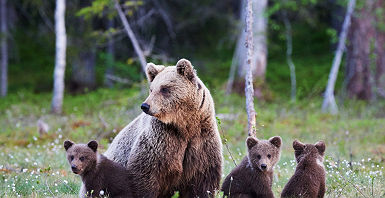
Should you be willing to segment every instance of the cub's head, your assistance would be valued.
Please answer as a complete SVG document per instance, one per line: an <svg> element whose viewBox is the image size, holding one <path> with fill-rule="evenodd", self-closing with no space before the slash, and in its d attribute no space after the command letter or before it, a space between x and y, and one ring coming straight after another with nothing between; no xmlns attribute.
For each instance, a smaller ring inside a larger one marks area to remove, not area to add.
<svg viewBox="0 0 385 198"><path fill-rule="evenodd" d="M324 155L326 147L324 142L322 141L320 141L315 144L305 144L297 140L294 140L293 143L293 147L295 152L295 156L297 163L301 162L304 157L309 155L317 160L322 163L324 158Z"/></svg>
<svg viewBox="0 0 385 198"><path fill-rule="evenodd" d="M274 137L273 137L268 140L259 140L254 137L248 137L246 141L246 143L248 150L248 156L249 162L254 169L258 169L262 171L272 171L272 170L275 165L279 160L281 151L280 150L282 141L280 136L276 136Z"/></svg>
<svg viewBox="0 0 385 198"><path fill-rule="evenodd" d="M96 165L97 159L97 151L98 143L95 141L91 141L87 144L76 144L68 140L67 139L64 143L64 147L66 151L66 155L69 163L73 172L73 173L81 175L86 172L93 169Z"/></svg>
<svg viewBox="0 0 385 198"><path fill-rule="evenodd" d="M192 64L187 59L182 59L177 62L176 66L171 66L167 67L160 65L155 65L152 63L147 64L146 73L150 86L149 95L146 100L142 103L141 108L145 113L156 117L161 121L165 123L169 123L176 120L185 114L189 114L199 108L201 104L203 95L201 82L198 78Z"/></svg>

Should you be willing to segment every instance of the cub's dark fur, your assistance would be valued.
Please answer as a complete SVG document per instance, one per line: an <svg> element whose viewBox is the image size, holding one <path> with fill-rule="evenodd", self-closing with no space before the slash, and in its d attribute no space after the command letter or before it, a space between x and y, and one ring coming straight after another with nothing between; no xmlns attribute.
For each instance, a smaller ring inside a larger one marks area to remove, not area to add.
<svg viewBox="0 0 385 198"><path fill-rule="evenodd" d="M325 175L326 175L323 163L325 148L325 143L322 141L320 141L315 144L304 144L296 140L293 143L293 147L295 151L295 156L297 163L296 171L289 181L285 186L282 192L281 197L292 197L315 198L320 198L324 197L325 189Z"/></svg>
<svg viewBox="0 0 385 198"><path fill-rule="evenodd" d="M85 196L90 197L99 197L104 194L110 197L134 197L130 187L132 175L122 166L108 159L97 152L98 143L95 141L91 141L87 144L75 144L68 140L64 142L64 147L66 151L66 155L72 170L75 174L79 174L81 177L87 193L79 196L83 197Z"/></svg>
<svg viewBox="0 0 385 198"><path fill-rule="evenodd" d="M281 144L282 140L278 135L267 140L259 140L253 137L248 137L246 141L248 150L248 154L237 167L233 169L231 173L226 178L222 185L221 191L224 191L224 195L230 197L248 197L273 198L274 196L272 190L271 191L273 176L273 169L276 163L279 161Z"/></svg>

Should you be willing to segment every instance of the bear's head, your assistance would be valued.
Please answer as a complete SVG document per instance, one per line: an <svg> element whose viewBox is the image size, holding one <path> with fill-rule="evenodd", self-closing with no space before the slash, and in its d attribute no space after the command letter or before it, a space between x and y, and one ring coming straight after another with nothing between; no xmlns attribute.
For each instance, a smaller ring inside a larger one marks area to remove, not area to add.
<svg viewBox="0 0 385 198"><path fill-rule="evenodd" d="M66 155L69 163L73 172L73 173L81 175L95 168L97 161L97 151L98 143L95 141L90 141L89 143L85 144L76 144L71 141L67 140L64 143L64 147L66 151Z"/></svg>
<svg viewBox="0 0 385 198"><path fill-rule="evenodd" d="M320 165L323 163L324 155L326 147L324 142L323 141L319 141L315 144L305 144L297 140L294 140L293 143L293 147L295 152L295 156L297 163L299 163L303 160L305 156L309 156L312 160L314 158Z"/></svg>
<svg viewBox="0 0 385 198"><path fill-rule="evenodd" d="M248 155L249 163L254 169L264 171L272 171L276 163L279 161L281 150L280 151L282 141L281 137L277 136L273 137L268 140L259 140L256 138L251 136L247 138L246 143L248 150Z"/></svg>
<svg viewBox="0 0 385 198"><path fill-rule="evenodd" d="M204 99L204 95L201 82L197 76L192 64L187 59L182 59L177 62L176 66L171 66L167 67L160 65L155 65L152 63L147 64L146 73L150 86L149 95L140 108L147 114L155 117L165 123L170 123L189 115L190 116L203 105Z"/></svg>

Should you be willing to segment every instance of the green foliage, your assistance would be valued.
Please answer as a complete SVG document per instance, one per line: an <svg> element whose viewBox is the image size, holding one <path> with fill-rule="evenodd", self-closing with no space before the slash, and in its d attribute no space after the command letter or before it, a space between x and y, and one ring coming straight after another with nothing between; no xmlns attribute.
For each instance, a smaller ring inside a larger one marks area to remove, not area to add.
<svg viewBox="0 0 385 198"><path fill-rule="evenodd" d="M105 77L104 75L106 70L109 65L113 71L115 76L126 80L128 82L125 84L121 84L123 83L115 82L118 87L124 86L126 87L134 84L135 83L140 82L143 78L143 74L141 70L140 63L136 60L135 60L131 57L126 60L125 62L117 60L113 60L111 56L108 54L101 52L99 55L99 65L97 65L98 70L97 71L98 81L102 83Z"/></svg>
<svg viewBox="0 0 385 198"><path fill-rule="evenodd" d="M337 43L338 39L337 31L336 30L332 28L328 28L326 31L327 35L330 37L330 41L332 44Z"/></svg>
<svg viewBox="0 0 385 198"><path fill-rule="evenodd" d="M94 0L96 1L92 1L92 4L79 10L76 15L84 17L86 19L90 19L95 16L100 18L104 16L106 14L107 18L111 19L116 16L116 12L114 9L114 1L112 0ZM138 7L144 5L143 1L126 1L124 2L124 6L126 9L126 14L131 17L134 13L134 12Z"/></svg>
<svg viewBox="0 0 385 198"><path fill-rule="evenodd" d="M376 25L379 30L383 32L385 32L385 14L384 10L385 8L380 7L376 7L374 11L375 13L376 19L377 17L377 21Z"/></svg>
<svg viewBox="0 0 385 198"><path fill-rule="evenodd" d="M12 48L10 54L11 60L9 64L9 71L8 75L9 81L9 91L12 92L21 89L27 89L35 91L51 91L53 75L54 61L54 44L54 36L44 36L38 33L38 29L30 29L28 33L25 33L23 29L18 29L14 32L13 36L16 48Z"/></svg>
<svg viewBox="0 0 385 198"><path fill-rule="evenodd" d="M78 16L82 16L86 19L90 19L95 16L100 17L102 17L105 12L103 12L107 9L112 9L113 7L113 0L94 0L96 1L92 1L91 5L87 7L85 7L79 10L76 15ZM109 18L111 18L114 16L115 12L106 12L109 13Z"/></svg>

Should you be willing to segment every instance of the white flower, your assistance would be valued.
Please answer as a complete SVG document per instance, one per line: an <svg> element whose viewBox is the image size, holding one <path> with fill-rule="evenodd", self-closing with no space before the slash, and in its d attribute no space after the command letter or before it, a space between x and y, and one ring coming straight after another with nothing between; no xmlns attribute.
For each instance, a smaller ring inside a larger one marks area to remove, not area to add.
<svg viewBox="0 0 385 198"><path fill-rule="evenodd" d="M104 195L104 191L102 189L99 194L102 196Z"/></svg>

